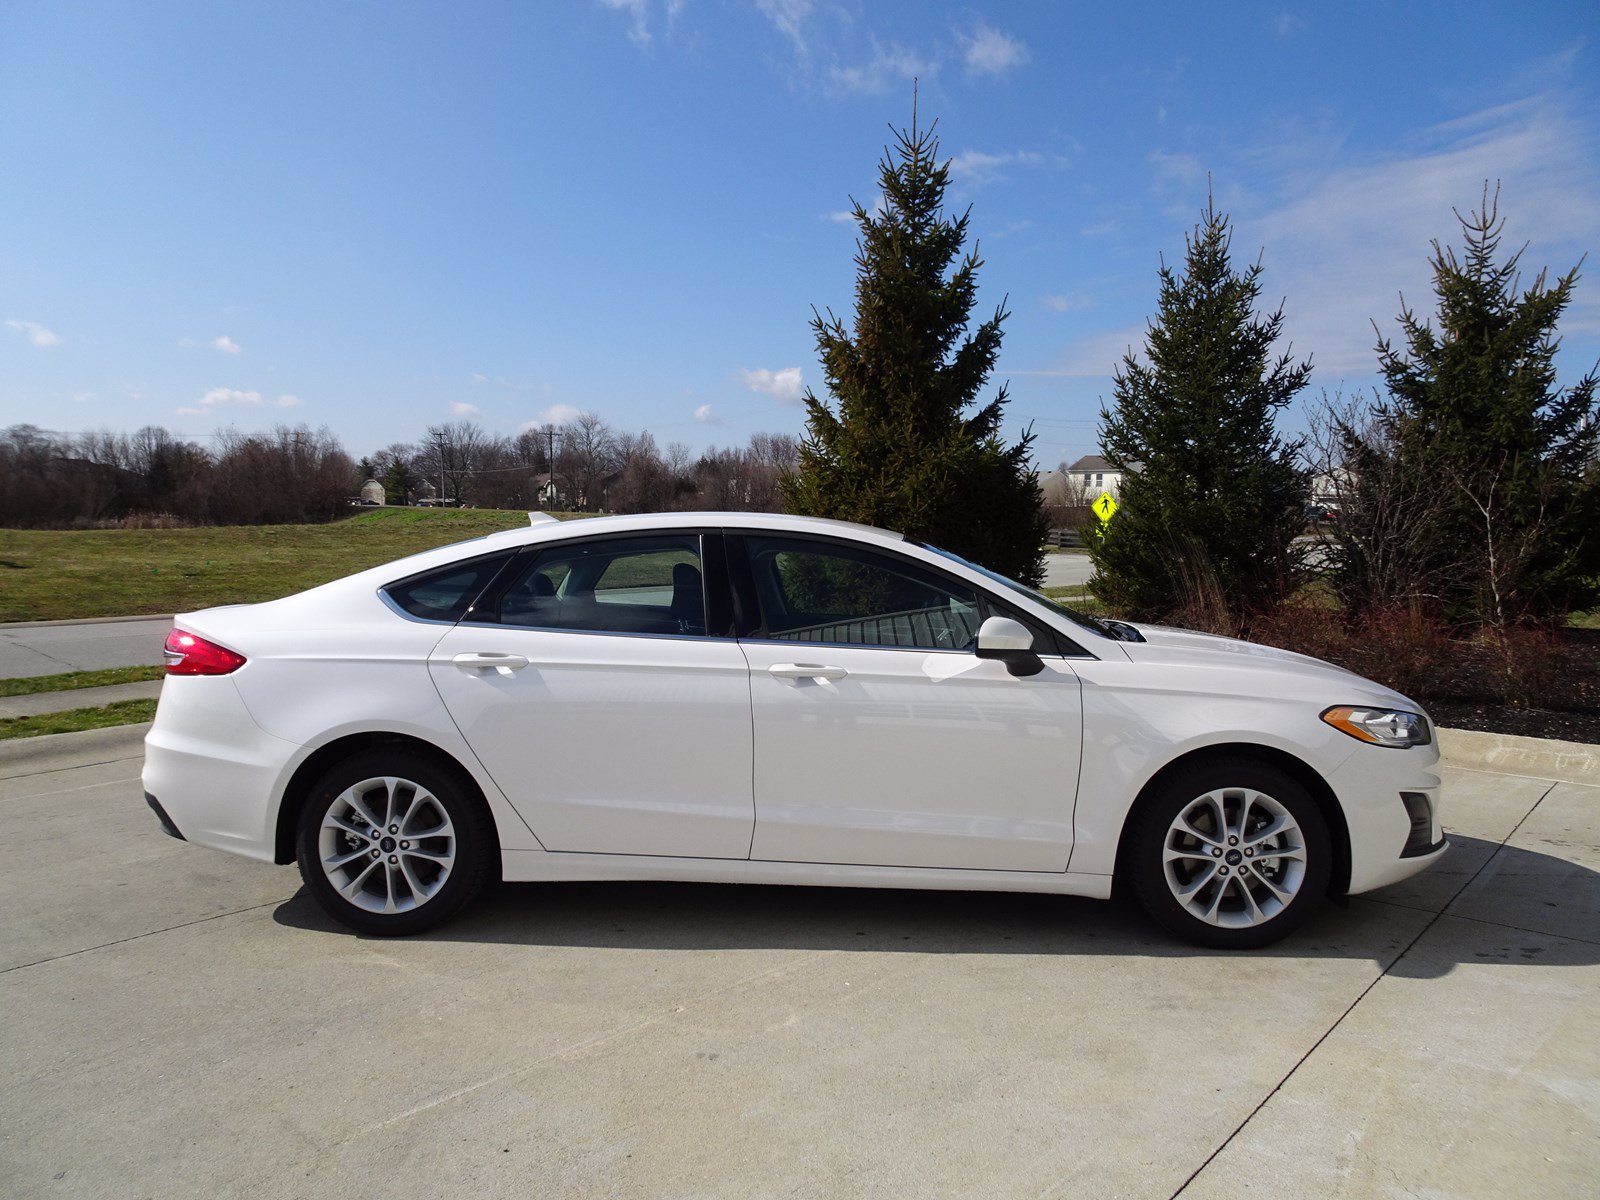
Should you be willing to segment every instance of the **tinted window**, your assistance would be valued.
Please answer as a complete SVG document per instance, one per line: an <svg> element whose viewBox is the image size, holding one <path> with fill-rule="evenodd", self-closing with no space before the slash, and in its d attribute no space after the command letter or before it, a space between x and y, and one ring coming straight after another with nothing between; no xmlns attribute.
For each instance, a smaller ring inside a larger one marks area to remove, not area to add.
<svg viewBox="0 0 1600 1200"><path fill-rule="evenodd" d="M697 535L661 535L566 543L543 550L509 587L499 602L499 621L504 624L554 629L687 636L704 636L706 627L699 539Z"/></svg>
<svg viewBox="0 0 1600 1200"><path fill-rule="evenodd" d="M508 553L451 564L389 585L383 590L395 604L411 615L424 619L454 622L461 619L471 602L510 558Z"/></svg>
<svg viewBox="0 0 1600 1200"><path fill-rule="evenodd" d="M761 603L767 638L808 642L954 650L970 647L981 621L977 592L894 557L838 544L751 534L746 539L756 590Z"/></svg>

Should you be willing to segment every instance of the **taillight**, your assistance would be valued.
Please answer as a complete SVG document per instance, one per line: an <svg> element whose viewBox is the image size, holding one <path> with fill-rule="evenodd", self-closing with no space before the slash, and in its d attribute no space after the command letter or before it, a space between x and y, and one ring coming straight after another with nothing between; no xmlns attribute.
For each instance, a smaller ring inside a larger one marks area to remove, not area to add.
<svg viewBox="0 0 1600 1200"><path fill-rule="evenodd" d="M164 646L165 668L168 675L223 675L233 672L246 663L246 657L186 631L175 629L169 633Z"/></svg>

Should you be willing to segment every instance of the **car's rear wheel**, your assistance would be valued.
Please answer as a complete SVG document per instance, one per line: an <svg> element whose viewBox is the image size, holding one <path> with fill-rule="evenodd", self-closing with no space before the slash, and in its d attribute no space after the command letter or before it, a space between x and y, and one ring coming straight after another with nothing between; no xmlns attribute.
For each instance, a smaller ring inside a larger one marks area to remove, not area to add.
<svg viewBox="0 0 1600 1200"><path fill-rule="evenodd" d="M1204 762L1167 780L1143 801L1135 817L1126 869L1133 890L1152 917L1173 933L1204 946L1236 949L1255 948L1275 942L1304 922L1326 891L1332 864L1332 842L1323 813L1305 788L1288 775L1264 763L1241 759Z"/></svg>
<svg viewBox="0 0 1600 1200"><path fill-rule="evenodd" d="M316 784L302 811L298 833L298 864L308 889L332 918L363 933L386 936L416 933L435 926L455 915L479 894L489 879L494 844L489 817L479 799L451 772L420 756L402 752L370 751L341 762Z"/></svg>

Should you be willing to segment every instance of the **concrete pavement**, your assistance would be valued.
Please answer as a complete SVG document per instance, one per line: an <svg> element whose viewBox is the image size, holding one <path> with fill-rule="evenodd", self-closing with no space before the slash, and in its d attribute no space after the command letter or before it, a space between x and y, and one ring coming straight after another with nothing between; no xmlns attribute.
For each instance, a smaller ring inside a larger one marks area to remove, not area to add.
<svg viewBox="0 0 1600 1200"><path fill-rule="evenodd" d="M0 745L0 907L0 1191L9 1196L367 1196L399 1188L413 1194L552 1197L1437 1195L1591 1195L1600 1151L1600 787L1449 768L1446 817L1456 848L1433 873L1320 916L1286 944L1254 955L1203 952L1169 942L1128 906L1055 897L676 885L512 886L438 934L401 941L364 940L330 925L300 890L297 873L195 848L162 836L139 796L140 726Z"/></svg>
<svg viewBox="0 0 1600 1200"><path fill-rule="evenodd" d="M173 624L170 616L72 622L0 623L0 678L32 677L81 670L94 670L137 665L160 665L163 643Z"/></svg>
<svg viewBox="0 0 1600 1200"><path fill-rule="evenodd" d="M91 707L98 707L121 701L139 699L155 699L159 697L163 681L153 680L86 688L53 691L10 697L0 697L0 719L39 715Z"/></svg>

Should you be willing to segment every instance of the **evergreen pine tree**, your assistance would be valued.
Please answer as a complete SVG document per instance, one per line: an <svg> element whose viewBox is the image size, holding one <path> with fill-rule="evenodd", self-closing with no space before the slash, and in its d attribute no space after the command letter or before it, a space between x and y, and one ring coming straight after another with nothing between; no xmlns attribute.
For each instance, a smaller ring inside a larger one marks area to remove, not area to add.
<svg viewBox="0 0 1600 1200"><path fill-rule="evenodd" d="M831 313L815 315L813 324L830 401L807 390L808 434L801 444L799 470L784 486L790 512L870 523L928 541L1024 582L1039 583L1043 577L1042 548L1047 529L1037 479L1030 464L1031 430L1009 445L1000 434L1007 391L1003 385L986 404L978 400L1000 351L1005 305L968 334L981 261L974 250L963 255L971 209L952 219L942 208L949 177L948 163L940 163L934 129L919 131L914 112L911 130L901 130L879 166L883 203L876 213L854 204L859 231L854 332Z"/></svg>
<svg viewBox="0 0 1600 1200"><path fill-rule="evenodd" d="M1404 349L1380 337L1378 355L1388 395L1379 412L1393 436L1403 470L1440 490L1440 511L1431 523L1425 549L1447 616L1501 626L1529 617L1548 619L1600 603L1600 477L1595 459L1600 430L1594 369L1567 389L1556 386L1557 322L1569 303L1578 278L1576 266L1549 286L1542 270L1526 291L1521 290L1518 252L1498 261L1503 222L1486 187L1481 208L1458 218L1466 241L1463 254L1432 244L1437 328L1404 306L1399 317Z"/></svg>
<svg viewBox="0 0 1600 1200"><path fill-rule="evenodd" d="M1262 267L1259 260L1241 273L1231 266L1229 220L1209 202L1200 223L1187 239L1184 272L1161 265L1157 319L1148 327L1145 364L1130 351L1115 377L1113 409L1102 411L1102 453L1123 473L1118 510L1090 548L1096 571L1090 589L1113 607L1142 619L1157 619L1182 611L1226 609L1231 618L1272 607L1286 596L1296 577L1293 541L1303 531L1309 479L1298 463L1301 442L1279 437L1274 418L1308 382L1310 360L1296 364L1289 353L1272 356L1284 320L1281 306L1268 316L1256 313Z"/></svg>

